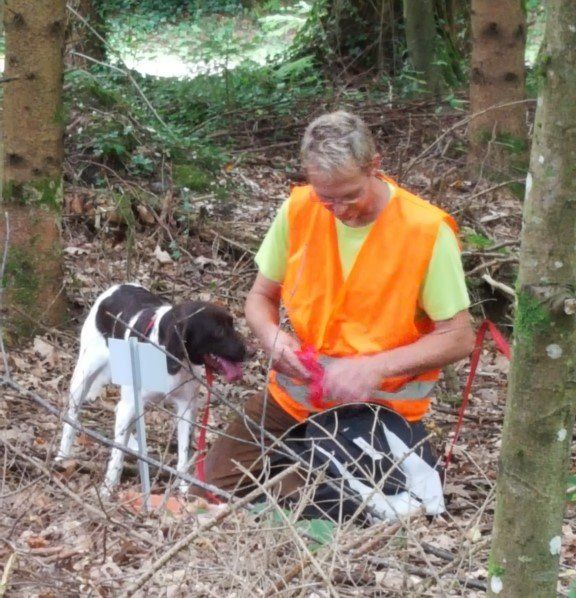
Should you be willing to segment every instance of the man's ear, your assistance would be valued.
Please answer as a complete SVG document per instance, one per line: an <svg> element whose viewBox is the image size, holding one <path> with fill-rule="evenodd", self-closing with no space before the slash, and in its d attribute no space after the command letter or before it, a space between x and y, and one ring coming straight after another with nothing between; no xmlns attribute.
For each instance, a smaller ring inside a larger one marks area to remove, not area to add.
<svg viewBox="0 0 576 598"><path fill-rule="evenodd" d="M372 158L370 162L370 174L373 175L378 171L380 170L381 166L381 155L377 152Z"/></svg>

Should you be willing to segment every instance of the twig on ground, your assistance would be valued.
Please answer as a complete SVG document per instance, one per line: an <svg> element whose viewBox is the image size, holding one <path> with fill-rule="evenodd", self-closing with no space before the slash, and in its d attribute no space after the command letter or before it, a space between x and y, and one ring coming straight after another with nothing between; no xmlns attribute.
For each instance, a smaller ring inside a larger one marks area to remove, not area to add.
<svg viewBox="0 0 576 598"><path fill-rule="evenodd" d="M117 520L113 520L103 508L99 510L91 505L84 499L73 491L56 477L40 462L36 459L24 453L9 442L0 437L0 442L11 451L40 471L63 492L83 508L91 515L104 520L129 532L130 535L147 544L156 547L161 546L157 542L140 534L131 527Z"/></svg>
<svg viewBox="0 0 576 598"><path fill-rule="evenodd" d="M17 562L17 552L13 552L8 559L5 565L2 577L0 581L0 598L1 598L5 595L8 588L11 575L14 568Z"/></svg>
<svg viewBox="0 0 576 598"><path fill-rule="evenodd" d="M301 562L305 562L313 566L319 576L321 577L330 596L337 598L337 594L330 580L310 549L295 529L293 524L287 516L283 509L278 505L268 488L263 488L263 491L271 501L277 512L285 523L292 534L296 543L304 553ZM239 466L243 473L254 482L258 482L254 475L247 469ZM295 466L294 471L297 471Z"/></svg>
<svg viewBox="0 0 576 598"><path fill-rule="evenodd" d="M489 273L482 274L482 279L494 288L499 290L512 297L512 298L516 298L516 294L514 290L509 286L504 283L498 281L493 278Z"/></svg>
<svg viewBox="0 0 576 598"><path fill-rule="evenodd" d="M196 538L204 532L218 524L234 512L250 503L271 487L276 484L289 475L296 471L298 465L294 464L268 480L260 486L242 498L228 505L219 513L213 518L185 536L151 565L143 575L142 575L121 594L121 598L129 598L151 579L153 575Z"/></svg>
<svg viewBox="0 0 576 598"><path fill-rule="evenodd" d="M477 192L470 196L466 198L466 201L469 202L481 196L489 193L506 186L517 183L524 183L526 178L519 178L517 179L508 180Z"/></svg>
<svg viewBox="0 0 576 598"><path fill-rule="evenodd" d="M466 276L470 276L484 269L497 265L499 266L508 263L517 263L520 259L516 256L504 256L492 259L486 262L484 262L466 272Z"/></svg>
<svg viewBox="0 0 576 598"><path fill-rule="evenodd" d="M363 544L372 542L366 536L370 538L377 538L379 542L385 536L391 536L401 529L401 524L391 524L387 522L383 522L377 526L371 528L368 534L362 534L356 535L343 545L339 547L339 551L346 552L353 551ZM264 590L264 596L274 596L283 590L287 588L289 583L303 571L311 562L306 558L297 563L282 575L281 579L276 582L270 587ZM366 553L363 551L353 555L355 557Z"/></svg>
<svg viewBox="0 0 576 598"><path fill-rule="evenodd" d="M491 106L486 109L477 112L467 116L456 123L445 131L438 137L419 154L409 162L405 170L401 173L404 177L415 165L422 158L437 145L439 144L442 139L460 127L466 125L471 121L480 116L490 111L519 104L532 103L536 101L535 99L526 99L499 104Z"/></svg>
<svg viewBox="0 0 576 598"><path fill-rule="evenodd" d="M189 483L229 500L233 498L231 494L210 484L207 484L188 474L183 473L148 456L144 455L125 446L115 442L105 436L87 428L65 415L61 414L60 410L50 404L37 394L26 389L12 380L2 379L0 383L10 387L17 391L21 395L29 398L61 420L69 424L75 429L82 432L88 436L109 447L120 449L125 453L136 457Z"/></svg>
<svg viewBox="0 0 576 598"><path fill-rule="evenodd" d="M417 576L426 578L434 576L434 571L430 569L419 567L406 563L400 563L393 559L371 556L367 556L366 559L370 562L376 565L398 569ZM455 579L463 586L487 591L487 583L478 580L459 578ZM437 574L444 573L444 571L442 571Z"/></svg>

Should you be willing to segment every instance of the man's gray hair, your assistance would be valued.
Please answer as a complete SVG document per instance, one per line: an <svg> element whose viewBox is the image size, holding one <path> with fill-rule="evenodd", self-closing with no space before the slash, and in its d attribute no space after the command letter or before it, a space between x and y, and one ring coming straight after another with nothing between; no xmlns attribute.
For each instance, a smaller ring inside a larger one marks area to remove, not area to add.
<svg viewBox="0 0 576 598"><path fill-rule="evenodd" d="M307 169L312 169L327 173L338 171L347 171L353 168L359 168L364 171L369 169L376 150L374 139L366 123L359 117L345 111L337 111L320 116L310 123L305 131L301 147L301 157L303 166Z"/></svg>

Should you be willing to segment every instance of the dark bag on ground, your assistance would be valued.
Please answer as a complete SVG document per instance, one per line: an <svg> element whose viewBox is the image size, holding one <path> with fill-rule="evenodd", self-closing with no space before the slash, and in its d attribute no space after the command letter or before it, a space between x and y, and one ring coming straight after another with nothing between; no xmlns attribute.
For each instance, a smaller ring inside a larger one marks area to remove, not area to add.
<svg viewBox="0 0 576 598"><path fill-rule="evenodd" d="M303 516L327 518L338 521L353 517L363 521L374 519L395 520L421 510L429 515L439 514L445 510L439 468L426 436L426 430L421 422L409 423L398 414L382 406L362 404L339 407L312 416L294 435L290 435L285 441L310 463L309 482L304 491L309 490L311 499L303 512Z"/></svg>

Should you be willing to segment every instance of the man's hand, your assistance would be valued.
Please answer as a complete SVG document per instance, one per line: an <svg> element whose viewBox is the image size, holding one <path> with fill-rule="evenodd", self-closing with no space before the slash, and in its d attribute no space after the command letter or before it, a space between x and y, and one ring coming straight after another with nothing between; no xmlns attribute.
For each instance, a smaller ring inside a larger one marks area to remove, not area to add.
<svg viewBox="0 0 576 598"><path fill-rule="evenodd" d="M339 359L326 367L323 386L325 396L328 401L338 404L361 402L368 400L379 387L382 379L382 367L380 362L376 357L370 356Z"/></svg>
<svg viewBox="0 0 576 598"><path fill-rule="evenodd" d="M291 377L306 381L310 379L310 375L307 369L302 365L295 352L300 349L300 345L298 341L289 334L281 330L277 330L266 339L265 346L266 353L271 356L272 362L272 368L279 372Z"/></svg>

